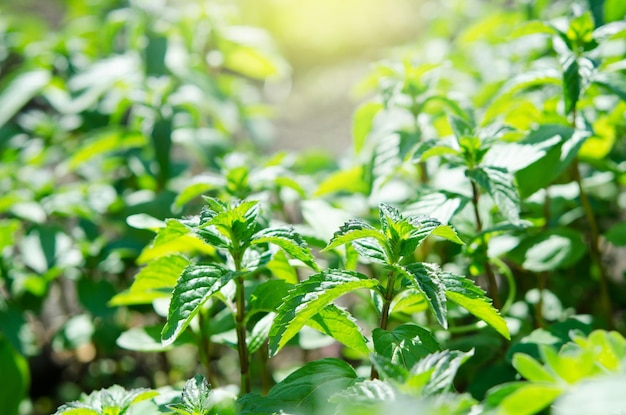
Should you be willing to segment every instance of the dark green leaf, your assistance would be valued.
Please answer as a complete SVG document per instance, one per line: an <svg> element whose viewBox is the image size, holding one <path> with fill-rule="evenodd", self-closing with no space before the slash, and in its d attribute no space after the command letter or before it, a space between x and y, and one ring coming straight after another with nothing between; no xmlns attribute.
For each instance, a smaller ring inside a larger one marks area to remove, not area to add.
<svg viewBox="0 0 626 415"><path fill-rule="evenodd" d="M253 414L268 414L285 412L290 413L321 413L325 408L328 412L328 399L332 394L340 392L354 385L358 378L357 374L351 366L345 362L337 359L326 358L307 363L272 388L266 397L249 394L239 399L240 415Z"/></svg>
<svg viewBox="0 0 626 415"><path fill-rule="evenodd" d="M203 304L237 275L230 271L216 265L189 265L180 277L173 291L168 314L168 319L162 331L162 341L165 346L172 344L187 326Z"/></svg>
<svg viewBox="0 0 626 415"><path fill-rule="evenodd" d="M401 384L405 382L409 376L409 371L404 367L393 362L390 358L374 353L370 354L370 358L374 367L375 367L382 379L390 379L396 382Z"/></svg>
<svg viewBox="0 0 626 415"><path fill-rule="evenodd" d="M0 334L0 366L2 369L2 376L0 379L0 405L2 412L8 415L16 415L19 413L18 409L22 400L26 398L30 382L30 378L27 360L15 350L2 334Z"/></svg>
<svg viewBox="0 0 626 415"><path fill-rule="evenodd" d="M359 273L339 270L328 270L313 275L308 279L295 286L289 293L277 311L277 315L270 333L270 354L275 355L310 319L338 297L355 290L363 288L373 288L379 283Z"/></svg>
<svg viewBox="0 0 626 415"><path fill-rule="evenodd" d="M614 225L605 233L605 237L609 242L615 246L626 246L626 221Z"/></svg>
<svg viewBox="0 0 626 415"><path fill-rule="evenodd" d="M565 114L569 114L576 109L576 105L580 96L582 86L582 82L579 70L579 63L577 57L572 54L563 57L561 63L562 68L563 92L565 107Z"/></svg>
<svg viewBox="0 0 626 415"><path fill-rule="evenodd" d="M276 310L283 302L283 298L287 296L289 290L295 286L282 280L271 279L262 283L255 288L251 295L247 305L248 306L247 315L249 317L257 312L271 312Z"/></svg>
<svg viewBox="0 0 626 415"><path fill-rule="evenodd" d="M373 331L372 336L376 353L380 355L388 358L395 364L400 365L408 370L414 366L420 359L429 354L440 350L438 343L429 331L414 324L403 324L390 331L383 330L378 328Z"/></svg>

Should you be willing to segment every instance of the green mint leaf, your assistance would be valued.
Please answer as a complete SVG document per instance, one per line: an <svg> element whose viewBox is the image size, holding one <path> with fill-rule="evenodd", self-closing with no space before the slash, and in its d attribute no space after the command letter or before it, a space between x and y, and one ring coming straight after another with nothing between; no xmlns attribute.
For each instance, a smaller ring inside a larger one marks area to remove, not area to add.
<svg viewBox="0 0 626 415"><path fill-rule="evenodd" d="M249 337L247 337L247 343L248 353L250 354L254 353L260 349L260 348L267 339L272 325L275 317L275 313L270 312L258 321L254 326L251 332Z"/></svg>
<svg viewBox="0 0 626 415"><path fill-rule="evenodd" d="M158 230L156 237L150 245L143 250L137 259L137 263L144 264L159 257L188 252L198 252L208 254L214 254L215 248L205 242L191 231L189 227L177 220L173 219L167 219L165 227Z"/></svg>
<svg viewBox="0 0 626 415"><path fill-rule="evenodd" d="M549 372L543 365L529 355L522 353L514 353L512 360L512 364L521 376L530 381L537 382L557 383L557 380L554 375Z"/></svg>
<svg viewBox="0 0 626 415"><path fill-rule="evenodd" d="M210 398L211 389L209 384L203 375L195 375L193 379L186 380L181 396L181 402L176 403L168 406L168 408L173 410L181 415L208 415L213 405Z"/></svg>
<svg viewBox="0 0 626 415"><path fill-rule="evenodd" d="M365 356L369 354L369 349L367 346L366 340L355 320L346 310L340 308L333 304L329 304L321 310L308 321L306 325L332 337L339 342L348 347L357 351Z"/></svg>
<svg viewBox="0 0 626 415"><path fill-rule="evenodd" d="M359 382L344 390L331 396L329 402L346 406L351 408L355 405L369 406L385 402L390 402L395 400L398 393L391 385L378 379L366 380Z"/></svg>
<svg viewBox="0 0 626 415"><path fill-rule="evenodd" d="M339 231L335 232L330 242L323 250L326 251L347 243L358 239L367 238L373 238L382 244L386 243L386 239L381 232L361 219L351 219L340 227Z"/></svg>
<svg viewBox="0 0 626 415"><path fill-rule="evenodd" d="M534 383L519 383L511 388L503 390L510 393L499 401L498 408L498 414L507 415L531 415L539 412L550 405L563 391L562 387L550 384ZM497 394L499 389L494 388L491 393ZM506 383L498 386L504 388L508 386Z"/></svg>
<svg viewBox="0 0 626 415"><path fill-rule="evenodd" d="M576 55L571 54L566 56L562 57L561 62L562 70L563 92L565 107L565 114L569 114L573 112L579 99L582 88L582 80L579 71L579 63Z"/></svg>
<svg viewBox="0 0 626 415"><path fill-rule="evenodd" d="M173 291L168 314L168 318L162 332L162 339L164 346L171 345L187 326L203 304L237 275L237 274L216 265L190 265L185 270L180 277Z"/></svg>
<svg viewBox="0 0 626 415"><path fill-rule="evenodd" d="M271 389L267 396L263 397L252 394L245 395L238 400L240 407L239 415L285 413L333 413L328 407L327 399L331 394L340 392L354 385L358 378L354 369L347 363L338 359L326 358L307 363L292 373Z"/></svg>
<svg viewBox="0 0 626 415"><path fill-rule="evenodd" d="M403 324L389 331L378 328L373 331L372 336L376 353L382 356L389 358L393 364L399 365L407 369L411 369L420 359L431 353L441 350L437 342L433 336L428 330L413 324Z"/></svg>
<svg viewBox="0 0 626 415"><path fill-rule="evenodd" d="M378 285L378 281L370 279L363 275L356 272L337 270L328 270L313 275L308 279L296 285L284 299L282 305L278 308L276 317L270 335L270 355L274 355L314 316L338 297L355 290L365 288L372 288Z"/></svg>
<svg viewBox="0 0 626 415"><path fill-rule="evenodd" d="M460 366L475 354L473 349L465 352L454 350L446 350L433 353L423 358L409 371L412 376L422 373L430 372L430 376L428 381L423 390L424 395L430 395L450 391L453 385L454 378Z"/></svg>
<svg viewBox="0 0 626 415"><path fill-rule="evenodd" d="M505 338L510 339L510 334L505 321L496 309L492 306L491 301L486 295L484 291L470 280L462 276L455 275L445 271L442 275L442 281L445 288L445 295L447 299L459 305L492 327Z"/></svg>
<svg viewBox="0 0 626 415"><path fill-rule="evenodd" d="M395 268L400 276L404 277L424 295L427 300L429 307L434 314L437 320L442 327L447 328L446 314L447 314L445 288L442 281L442 272L439 266L435 264L423 263L413 263L403 267L399 266Z"/></svg>
<svg viewBox="0 0 626 415"><path fill-rule="evenodd" d="M271 243L278 246L294 258L301 261L313 269L319 271L318 267L313 256L306 243L298 233L291 227L277 227L264 229L258 232L251 237L251 244Z"/></svg>
<svg viewBox="0 0 626 415"><path fill-rule="evenodd" d="M395 363L389 358L376 353L370 353L370 359L372 364L376 369L382 379L390 379L400 384L404 384L409 377L409 371L402 366Z"/></svg>
<svg viewBox="0 0 626 415"><path fill-rule="evenodd" d="M171 255L161 257L151 262L140 270L129 290L116 295L110 300L109 305L114 306L134 304L147 304L158 298L165 298L171 296L171 291L182 273L189 264L189 260L181 255Z"/></svg>
<svg viewBox="0 0 626 415"><path fill-rule="evenodd" d="M468 171L468 176L491 196L501 213L507 220L516 225L520 223L520 211L521 199L515 181L514 176L504 168L488 166L483 166Z"/></svg>
<svg viewBox="0 0 626 415"><path fill-rule="evenodd" d="M358 107L354 113L352 127L352 133L354 150L355 154L359 154L363 148L367 137L371 131L376 114L383 109L383 105L376 102L367 102Z"/></svg>
<svg viewBox="0 0 626 415"><path fill-rule="evenodd" d="M250 299L247 304L247 309L246 316L249 317L258 312L273 312L282 304L283 299L294 286L294 285L283 280L271 279L260 284L251 292Z"/></svg>
<svg viewBox="0 0 626 415"><path fill-rule="evenodd" d="M405 208L404 214L408 216L425 216L435 218L444 224L449 223L452 218L466 206L470 199L465 196L450 192L438 191L419 196L416 202L412 203Z"/></svg>

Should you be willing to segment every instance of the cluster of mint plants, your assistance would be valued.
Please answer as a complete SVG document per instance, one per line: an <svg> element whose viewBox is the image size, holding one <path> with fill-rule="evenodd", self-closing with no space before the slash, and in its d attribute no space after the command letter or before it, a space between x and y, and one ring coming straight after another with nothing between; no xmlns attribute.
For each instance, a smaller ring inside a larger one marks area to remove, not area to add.
<svg viewBox="0 0 626 415"><path fill-rule="evenodd" d="M2 245L0 313L0 360L14 380L0 397L10 414L17 413L28 381L25 357L37 352L27 319L37 315L56 286L64 296L73 284L80 298L54 340L57 350L73 350L77 359L97 361L84 346L94 345L98 354L126 351L163 358L170 381L155 387L105 385L57 408L57 415L152 414L381 414L396 410L438 414L567 414L618 413L626 409L622 394L626 384L626 283L618 261L626 240L622 213L626 165L626 102L626 9L617 1L596 2L568 1L504 4L476 1L442 5L430 23L433 35L377 64L357 88L369 97L354 113L352 152L341 163L305 154L260 155L244 144L263 128L252 126L255 105L248 102L249 78L264 79L282 68L224 24L219 9L189 9L189 13L154 21L160 11L139 2L105 14L106 38L90 37L78 21L49 53L53 56L18 67L0 96L0 125L7 135L2 152L8 193L0 199ZM141 69L103 86L92 80L126 66L117 61L129 58ZM32 49L19 49L21 33L7 21L3 34L13 48L6 56L26 56ZM175 156L178 145L190 146L197 159L184 166ZM182 378L174 361L182 355L194 361ZM67 49L69 39L82 39L82 55ZM194 35L209 27L212 38L205 44ZM56 179L66 181L67 192L51 188ZM104 58L98 47L120 47ZM98 195L85 181L98 178ZM64 57L68 61L65 73L58 66ZM206 172L192 175L198 165Z"/></svg>

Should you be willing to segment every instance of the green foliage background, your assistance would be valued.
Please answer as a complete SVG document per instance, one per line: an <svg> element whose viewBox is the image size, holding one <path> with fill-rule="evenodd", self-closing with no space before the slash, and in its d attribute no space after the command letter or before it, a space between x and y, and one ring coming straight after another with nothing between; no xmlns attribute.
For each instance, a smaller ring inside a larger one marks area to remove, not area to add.
<svg viewBox="0 0 626 415"><path fill-rule="evenodd" d="M0 3L0 407L8 414L167 413L376 413L406 407L444 414L608 413L626 407L621 397L626 371L626 287L623 261L626 106L626 7L619 1L316 1L242 0L235 2L110 0L41 2ZM602 406L583 404L603 392Z"/></svg>

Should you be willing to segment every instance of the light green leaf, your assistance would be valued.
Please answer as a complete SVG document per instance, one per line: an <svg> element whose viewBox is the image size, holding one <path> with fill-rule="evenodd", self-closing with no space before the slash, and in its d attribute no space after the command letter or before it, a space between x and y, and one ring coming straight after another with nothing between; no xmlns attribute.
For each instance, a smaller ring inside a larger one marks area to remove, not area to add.
<svg viewBox="0 0 626 415"><path fill-rule="evenodd" d="M504 168L500 168L488 166L483 166L468 171L468 176L474 181L492 197L502 215L513 224L519 224L520 220L519 216L521 203L520 196L516 185L514 176Z"/></svg>
<svg viewBox="0 0 626 415"><path fill-rule="evenodd" d="M403 267L399 266L395 268L400 275L412 283L415 287L419 289L428 301L429 307L436 317L438 322L442 327L447 328L446 313L447 315L445 287L442 282L442 272L439 266L435 264L421 263L413 263Z"/></svg>
<svg viewBox="0 0 626 415"><path fill-rule="evenodd" d="M117 338L116 343L119 347L128 350L142 352L163 352L185 344L196 344L196 340L189 332L183 332L170 346L163 346L161 339L162 326L149 326L147 327L140 327L132 328L124 332Z"/></svg>
<svg viewBox="0 0 626 415"><path fill-rule="evenodd" d="M128 225L136 229L143 229L155 231L166 226L165 222L147 214L143 213L134 214L127 217L126 221Z"/></svg>
<svg viewBox="0 0 626 415"><path fill-rule="evenodd" d="M459 151L451 147L440 140L436 139L426 140L419 143L411 153L411 162L418 163L426 160L432 157L437 157L445 155L458 155Z"/></svg>
<svg viewBox="0 0 626 415"><path fill-rule="evenodd" d="M418 288L407 288L400 292L393 300L390 307L390 313L402 313L411 314L426 311L428 308L428 303L425 297Z"/></svg>
<svg viewBox="0 0 626 415"><path fill-rule="evenodd" d="M183 189L176 197L173 204L173 208L180 209L189 201L211 190L226 186L226 182L223 177L217 177L205 175L203 176L198 176L189 183Z"/></svg>
<svg viewBox="0 0 626 415"><path fill-rule="evenodd" d="M132 148L142 147L147 145L147 138L141 134L137 133L130 133L119 130L110 130L99 133L85 140L81 147L76 151L72 155L68 160L68 166L71 172L75 170L82 165L90 161L96 157L105 155L114 151L120 151Z"/></svg>
<svg viewBox="0 0 626 415"><path fill-rule="evenodd" d="M547 85L552 85L560 87L563 85L561 72L556 69L550 68L545 69L526 71L512 78L503 84L495 98L490 102L488 107L485 112L483 123L488 123L494 120L500 113L503 106L503 102L508 100L515 94L524 90L536 87L543 87Z"/></svg>
<svg viewBox="0 0 626 415"><path fill-rule="evenodd" d="M16 234L20 228L20 221L13 219L4 219L0 221L0 254L3 249L14 244Z"/></svg>
<svg viewBox="0 0 626 415"><path fill-rule="evenodd" d="M356 272L337 270L328 270L313 275L308 279L295 286L289 293L277 311L277 315L270 333L270 355L275 355L307 322L335 299L349 292L364 288L374 288L379 282Z"/></svg>
<svg viewBox="0 0 626 415"><path fill-rule="evenodd" d="M13 79L9 83L0 94L0 129L8 121L43 88L47 85L51 78L50 73L46 70L35 70L20 74Z"/></svg>
<svg viewBox="0 0 626 415"><path fill-rule="evenodd" d="M377 249L383 252L387 242L383 233L370 225L362 219L351 219L344 224L340 228L333 236L330 242L322 251L327 251L349 242L361 239L372 239L376 241L375 246L378 245ZM355 246L357 250L359 249Z"/></svg>
<svg viewBox="0 0 626 415"><path fill-rule="evenodd" d="M532 415L537 413L551 404L563 391L561 387L550 384L536 383L527 383L518 388L500 402L496 415Z"/></svg>
<svg viewBox="0 0 626 415"><path fill-rule="evenodd" d="M485 294L483 290L468 279L445 271L442 275L442 281L445 288L445 294L448 300L452 301L464 308L472 314L492 327L505 338L510 339L510 334L505 321L496 309L492 306L491 301Z"/></svg>
<svg viewBox="0 0 626 415"><path fill-rule="evenodd" d="M365 181L363 168L360 166L356 166L345 170L341 170L331 174L327 178L322 181L314 192L314 196L322 196L335 193L342 192L357 193L368 194L370 189L369 184Z"/></svg>
<svg viewBox="0 0 626 415"><path fill-rule="evenodd" d="M514 353L512 360L512 364L519 374L529 381L538 382L556 383L557 379L549 372L536 360L527 354L521 353Z"/></svg>
<svg viewBox="0 0 626 415"><path fill-rule="evenodd" d="M393 364L399 365L407 369L411 369L420 359L431 353L441 350L438 343L430 332L423 328L413 324L403 324L390 331L377 328L372 332L372 336L375 351L380 355L389 358Z"/></svg>
<svg viewBox="0 0 626 415"><path fill-rule="evenodd" d="M251 237L251 244L271 243L278 246L294 258L301 261L313 269L317 271L319 270L314 258L306 243L298 233L291 227L267 228L258 232Z"/></svg>
<svg viewBox="0 0 626 415"><path fill-rule="evenodd" d="M237 240L239 244L246 243L250 240L256 229L256 221L260 213L260 204L256 201L252 201L247 200L233 202L220 211L215 211L212 217L209 211L204 211L205 215L208 213L210 217L201 217L202 227L214 226L223 235L233 240ZM204 221L205 218L209 220Z"/></svg>
<svg viewBox="0 0 626 415"><path fill-rule="evenodd" d="M214 294L216 293L235 277L235 273L216 265L190 265L185 270L179 279L172 294L172 298L170 303L167 321L162 331L162 341L165 346L172 344L176 339L185 329L204 303Z"/></svg>
<svg viewBox="0 0 626 415"><path fill-rule="evenodd" d="M164 298L169 297L178 279L189 264L189 260L181 255L170 255L161 257L151 262L141 270L135 277L134 282L128 290L116 295L110 300L109 305L116 306L134 304L147 304L158 298Z"/></svg>
<svg viewBox="0 0 626 415"><path fill-rule="evenodd" d="M338 307L333 304L330 304L321 310L308 321L306 325L332 337L339 342L348 347L353 349L366 356L369 354L369 348L367 347L366 340L355 320L347 311Z"/></svg>
<svg viewBox="0 0 626 415"><path fill-rule="evenodd" d="M143 250L137 260L138 264L144 264L154 259L164 256L187 252L199 252L210 255L215 254L215 248L205 242L196 235L192 233L191 229L174 219L166 219L166 227L159 230L155 238L151 244Z"/></svg>
<svg viewBox="0 0 626 415"><path fill-rule="evenodd" d="M367 136L370 132L372 128L374 118L379 111L383 108L383 104L376 102L366 102L356 109L353 116L352 133L354 150L357 155L361 152Z"/></svg>
<svg viewBox="0 0 626 415"><path fill-rule="evenodd" d="M511 34L512 39L530 35L541 34L551 35L556 34L556 30L550 23L542 21L536 20L524 22L516 27Z"/></svg>
<svg viewBox="0 0 626 415"><path fill-rule="evenodd" d="M358 379L356 372L348 363L338 359L325 358L307 363L292 373L271 389L267 396L263 397L252 394L248 394L239 399L240 409L239 415L286 413L324 413L328 413L327 400L332 394L340 392L355 384Z"/></svg>
<svg viewBox="0 0 626 415"><path fill-rule="evenodd" d="M266 267L271 272L273 276L287 283L291 284L295 284L299 281L297 273L293 266L290 264L288 259L284 251L280 250L273 255L271 260L267 263Z"/></svg>

